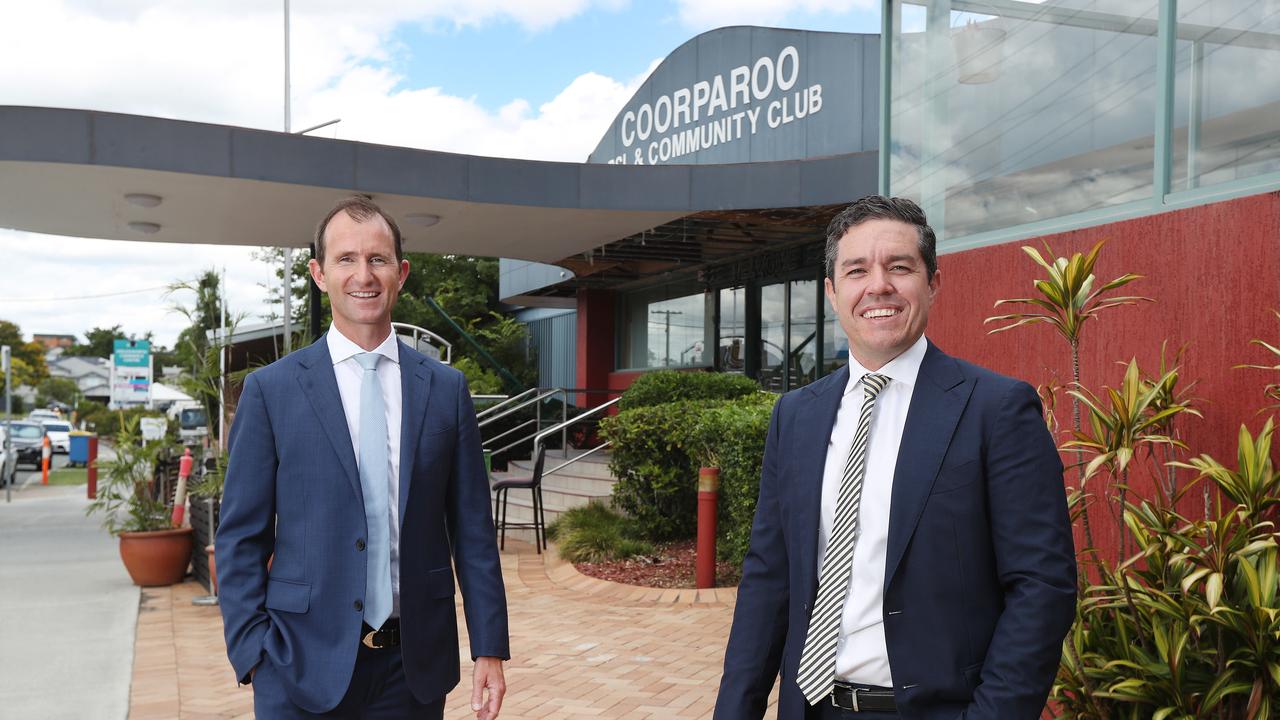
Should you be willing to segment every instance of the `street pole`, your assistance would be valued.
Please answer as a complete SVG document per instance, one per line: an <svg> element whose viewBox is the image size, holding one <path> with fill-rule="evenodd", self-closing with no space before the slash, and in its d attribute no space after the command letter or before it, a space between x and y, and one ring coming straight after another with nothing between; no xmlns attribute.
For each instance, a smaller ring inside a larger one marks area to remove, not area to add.
<svg viewBox="0 0 1280 720"><path fill-rule="evenodd" d="M222 271L222 276L219 283L221 326L219 352L219 425L218 429L219 439L219 450L226 450L226 420L225 403L227 332L226 293L225 282L225 266Z"/></svg>
<svg viewBox="0 0 1280 720"><path fill-rule="evenodd" d="M291 284L292 262L292 248L287 245L284 249L283 260L284 264L282 277L283 289L283 354L288 355L291 351ZM290 15L289 0L283 0L284 18L284 133L291 133L290 78Z"/></svg>
<svg viewBox="0 0 1280 720"><path fill-rule="evenodd" d="M11 346L5 345L0 347L0 361L3 365L5 380L5 430L4 447L6 462L12 450L10 436L11 418L10 420L11 408L12 374L11 369ZM4 480L6 497L6 503L11 502L11 487L13 478L5 476ZM4 467L0 466L1 473Z"/></svg>

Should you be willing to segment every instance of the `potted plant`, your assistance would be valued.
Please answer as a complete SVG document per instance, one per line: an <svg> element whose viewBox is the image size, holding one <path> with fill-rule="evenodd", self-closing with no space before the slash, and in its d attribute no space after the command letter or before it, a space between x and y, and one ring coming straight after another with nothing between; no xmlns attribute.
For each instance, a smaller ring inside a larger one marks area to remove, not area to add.
<svg viewBox="0 0 1280 720"><path fill-rule="evenodd" d="M169 585L182 581L191 555L192 531L190 527L173 527L170 508L162 497L157 497L153 490L153 472L161 458L172 450L172 444L164 440L143 442L137 417L127 418L121 413L121 428L114 441L114 457L97 460L99 483L96 499L88 506L87 514L102 513L104 529L120 538L120 554L131 579L139 586Z"/></svg>

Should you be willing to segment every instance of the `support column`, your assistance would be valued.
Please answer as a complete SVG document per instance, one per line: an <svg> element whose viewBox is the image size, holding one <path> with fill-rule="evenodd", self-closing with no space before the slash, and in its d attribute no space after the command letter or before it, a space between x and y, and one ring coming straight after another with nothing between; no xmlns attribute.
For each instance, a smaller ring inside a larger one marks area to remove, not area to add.
<svg viewBox="0 0 1280 720"><path fill-rule="evenodd" d="M615 367L616 328L615 295L613 291L597 289L580 289L577 296L577 309L576 386L582 388L607 388L609 384L609 375ZM577 404L584 407L597 405L609 399L606 393L579 394L575 400Z"/></svg>

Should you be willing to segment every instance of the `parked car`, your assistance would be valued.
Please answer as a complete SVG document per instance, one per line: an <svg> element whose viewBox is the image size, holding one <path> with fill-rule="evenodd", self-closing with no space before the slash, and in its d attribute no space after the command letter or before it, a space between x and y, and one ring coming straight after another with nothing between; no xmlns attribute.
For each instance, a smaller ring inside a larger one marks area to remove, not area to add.
<svg viewBox="0 0 1280 720"><path fill-rule="evenodd" d="M23 464L32 465L39 468L42 460L42 447L46 432L44 426L36 422L24 421L14 421L7 424L11 435L10 442L15 452L17 464Z"/></svg>
<svg viewBox="0 0 1280 720"><path fill-rule="evenodd" d="M6 485L14 483L16 474L16 452L12 452L6 453L4 440L8 430L4 424L0 424L0 486Z"/></svg>
<svg viewBox="0 0 1280 720"><path fill-rule="evenodd" d="M47 420L60 420L61 416L55 410L42 408L40 409L35 409L28 413L27 420L34 422L43 422Z"/></svg>
<svg viewBox="0 0 1280 720"><path fill-rule="evenodd" d="M70 449L70 434L72 427L70 423L62 420L44 420L42 423L50 440L52 452L57 453L69 453Z"/></svg>

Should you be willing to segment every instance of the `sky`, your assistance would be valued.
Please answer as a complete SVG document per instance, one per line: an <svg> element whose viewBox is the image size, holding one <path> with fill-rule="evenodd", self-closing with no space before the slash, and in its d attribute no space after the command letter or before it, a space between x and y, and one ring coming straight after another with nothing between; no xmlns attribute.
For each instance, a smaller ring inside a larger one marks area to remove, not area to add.
<svg viewBox="0 0 1280 720"><path fill-rule="evenodd" d="M318 136L490 156L565 161L585 161L615 116L655 66L671 51L703 31L734 24L851 32L879 32L879 0L417 0L291 0L290 7L291 126L296 130L340 117L341 122L313 133ZM0 104L89 109L276 130L283 130L284 46L283 0L0 0ZM252 256L253 248L132 242L40 235L7 229L0 216L0 319L18 323L27 339L35 333L82 335L89 328L119 325L129 334L153 333L156 342L170 347L188 321L170 307L192 298L164 290L209 268L225 269L229 307L251 325L280 307L268 305L265 288L274 269Z"/></svg>

